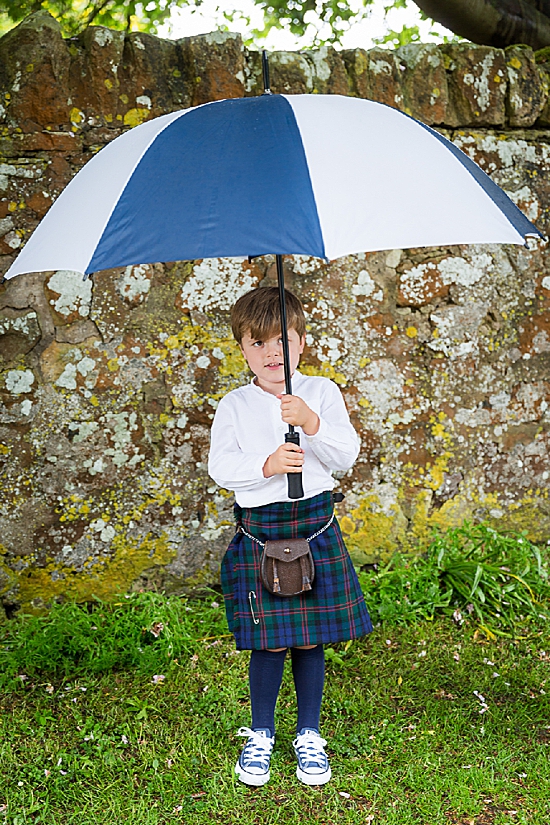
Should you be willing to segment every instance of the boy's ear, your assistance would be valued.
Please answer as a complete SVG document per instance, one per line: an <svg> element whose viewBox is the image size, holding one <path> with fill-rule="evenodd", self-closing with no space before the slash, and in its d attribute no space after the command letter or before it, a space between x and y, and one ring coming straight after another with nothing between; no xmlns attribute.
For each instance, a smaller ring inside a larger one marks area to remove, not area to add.
<svg viewBox="0 0 550 825"><path fill-rule="evenodd" d="M302 354L304 350L305 345L306 337L307 336L303 335L300 340L300 354Z"/></svg>

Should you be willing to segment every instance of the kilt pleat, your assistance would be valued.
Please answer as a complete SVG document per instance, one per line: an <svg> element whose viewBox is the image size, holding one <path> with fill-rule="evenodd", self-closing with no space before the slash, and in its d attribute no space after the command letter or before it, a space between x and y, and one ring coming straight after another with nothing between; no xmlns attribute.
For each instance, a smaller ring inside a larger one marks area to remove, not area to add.
<svg viewBox="0 0 550 825"><path fill-rule="evenodd" d="M309 544L315 564L315 580L311 591L294 597L278 597L268 592L262 585L260 575L261 545L239 532L235 534L222 561L221 579L229 630L234 633L237 649L261 649L332 643L361 637L371 632L372 625L355 570L344 544L336 518L330 527ZM263 542L269 539L308 538L327 523L333 511L332 493L328 491L310 499L275 503L253 508L235 507L236 520L248 532Z"/></svg>

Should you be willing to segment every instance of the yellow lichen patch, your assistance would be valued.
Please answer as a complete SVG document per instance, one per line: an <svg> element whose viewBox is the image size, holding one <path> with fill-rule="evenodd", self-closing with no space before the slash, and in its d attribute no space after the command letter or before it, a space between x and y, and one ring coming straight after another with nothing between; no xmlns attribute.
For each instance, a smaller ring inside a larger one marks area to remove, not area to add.
<svg viewBox="0 0 550 825"><path fill-rule="evenodd" d="M521 65L521 61L518 58L514 56L508 62L508 66L517 70L517 69L521 69L522 63Z"/></svg>
<svg viewBox="0 0 550 825"><path fill-rule="evenodd" d="M406 542L408 550L415 545L421 546L426 540L431 532L431 526L429 522L429 516L432 498L432 492L421 488L410 504L411 522L409 528L411 538Z"/></svg>
<svg viewBox="0 0 550 825"><path fill-rule="evenodd" d="M217 371L219 376L223 378L238 378L241 382L246 366L245 361L235 340L231 337L220 337L213 331L211 322L201 325L192 324L188 319L184 317L184 326L176 333L169 336L159 344L149 341L147 345L148 354L158 359L163 363L163 367L166 374L170 374L171 369L194 364L198 356L197 349L206 351L219 361ZM227 391L227 384L220 392L209 393L206 397L215 400L221 398ZM171 363L166 363L171 359Z"/></svg>
<svg viewBox="0 0 550 825"><path fill-rule="evenodd" d="M437 456L433 464L427 465L427 469L429 472L429 476L425 481L426 486L435 491L440 488L444 481L444 477L449 467L449 461L452 456L451 452L445 452Z"/></svg>
<svg viewBox="0 0 550 825"><path fill-rule="evenodd" d="M2 443L0 443L0 455L9 455L11 451L11 448L6 445Z"/></svg>
<svg viewBox="0 0 550 825"><path fill-rule="evenodd" d="M70 122L75 126L77 126L83 122L85 118L84 113L76 107L73 107L70 112L69 117Z"/></svg>
<svg viewBox="0 0 550 825"><path fill-rule="evenodd" d="M132 108L126 112L123 119L124 125L132 127L139 125L144 122L149 118L150 114L150 110L146 108Z"/></svg>
<svg viewBox="0 0 550 825"><path fill-rule="evenodd" d="M548 537L546 520L542 517L544 512L541 506L546 498L541 490L537 495L527 495L514 505L504 509L502 517L496 518L489 515L488 520L496 530L502 531L525 532L531 541L546 543Z"/></svg>
<svg viewBox="0 0 550 825"><path fill-rule="evenodd" d="M16 574L8 567L0 563L0 596L3 595L13 587L16 581ZM0 545L0 555L4 555L7 553L7 549Z"/></svg>
<svg viewBox="0 0 550 825"><path fill-rule="evenodd" d="M110 90L113 88L113 82L108 78L107 77L104 81L104 84L107 89Z"/></svg>
<svg viewBox="0 0 550 825"><path fill-rule="evenodd" d="M465 495L457 495L447 501L439 508L433 508L432 503L432 492L428 488L420 491L410 504L411 519L406 537L402 544L405 550L415 552L422 552L430 542L436 529L443 532L448 529L461 525L464 521L473 517L473 504Z"/></svg>
<svg viewBox="0 0 550 825"><path fill-rule="evenodd" d="M168 337L164 343L166 348L170 350L174 349L179 347L181 342L177 335L173 335Z"/></svg>
<svg viewBox="0 0 550 825"><path fill-rule="evenodd" d="M337 384L344 387L347 383L347 377L342 373L337 371L334 365L327 361L325 361L319 366L309 364L301 365L300 370L303 374L326 377L331 379Z"/></svg>
<svg viewBox="0 0 550 825"><path fill-rule="evenodd" d="M25 576L19 578L19 586L17 596L23 610L27 612L38 612L56 598L79 602L90 601L95 597L109 601L122 593L127 592L133 582L147 569L168 564L176 555L164 533L157 537L150 533L138 540L128 539L124 534L117 534L113 540L114 556L103 563L99 563L77 574L58 564L51 562L44 567L30 566L25 572ZM54 571L62 574L62 578L51 579Z"/></svg>
<svg viewBox="0 0 550 825"><path fill-rule="evenodd" d="M430 416L430 424L431 434L440 441L444 443L445 447L449 448L453 441L451 433L450 433L443 422L447 422L447 425L453 427L452 422L449 421L444 413L440 411L436 416ZM441 377L445 377L444 373Z"/></svg>
<svg viewBox="0 0 550 825"><path fill-rule="evenodd" d="M397 548L403 536L405 520L401 511L397 504L390 506L388 512L384 511L377 495L369 494L360 500L359 505L350 512L348 516L343 516L339 521L351 557L355 565L359 566L382 559L388 559Z"/></svg>
<svg viewBox="0 0 550 825"><path fill-rule="evenodd" d="M416 338L418 334L418 330L413 326L410 326L406 328L406 336L412 339Z"/></svg>
<svg viewBox="0 0 550 825"><path fill-rule="evenodd" d="M220 364L218 370L220 375L226 377L230 376L237 377L242 376L243 372L246 368L246 362L236 342L221 342L220 347L224 353L225 357Z"/></svg>
<svg viewBox="0 0 550 825"><path fill-rule="evenodd" d="M430 529L430 534L433 529L437 528L442 531L459 526L466 520L471 520L473 517L473 507L472 502L466 497L461 495L457 495L443 503L440 509L433 510L430 515L428 524Z"/></svg>
<svg viewBox="0 0 550 825"><path fill-rule="evenodd" d="M346 533L346 534L350 535L355 532L356 526L354 521L347 516L343 516L339 521L342 532Z"/></svg>

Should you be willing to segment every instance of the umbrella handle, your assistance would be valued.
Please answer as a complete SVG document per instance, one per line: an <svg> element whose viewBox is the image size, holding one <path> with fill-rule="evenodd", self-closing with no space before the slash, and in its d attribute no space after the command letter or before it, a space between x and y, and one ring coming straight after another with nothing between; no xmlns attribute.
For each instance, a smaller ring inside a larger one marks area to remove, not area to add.
<svg viewBox="0 0 550 825"><path fill-rule="evenodd" d="M302 473L287 473L288 489L288 495L290 499L299 499L304 497L302 481ZM285 434L285 443L292 443L299 446L300 442L300 437L298 432L289 432Z"/></svg>

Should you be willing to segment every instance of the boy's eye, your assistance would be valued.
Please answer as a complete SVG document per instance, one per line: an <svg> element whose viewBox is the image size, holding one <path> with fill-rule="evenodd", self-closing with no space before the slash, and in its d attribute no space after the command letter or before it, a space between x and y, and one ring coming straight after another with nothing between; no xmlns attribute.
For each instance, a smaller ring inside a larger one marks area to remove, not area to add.
<svg viewBox="0 0 550 825"><path fill-rule="evenodd" d="M252 346L256 347L257 346L261 346L263 342L261 341L254 341L252 344Z"/></svg>

